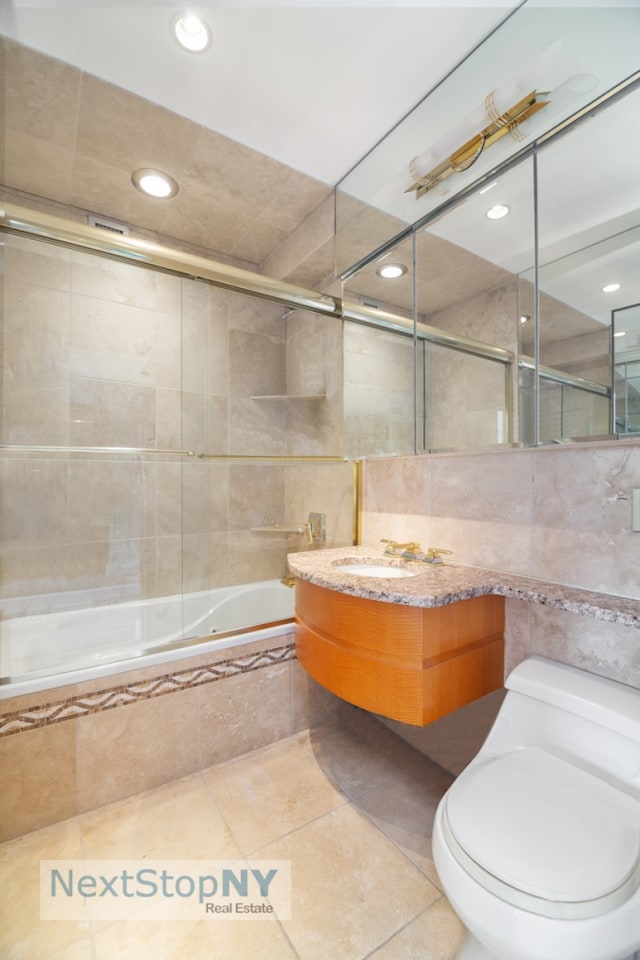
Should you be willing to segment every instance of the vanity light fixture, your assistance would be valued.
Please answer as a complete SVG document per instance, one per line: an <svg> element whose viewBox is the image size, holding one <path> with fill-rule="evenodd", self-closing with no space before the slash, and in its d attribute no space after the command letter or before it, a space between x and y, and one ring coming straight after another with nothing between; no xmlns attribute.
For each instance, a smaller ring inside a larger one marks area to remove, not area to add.
<svg viewBox="0 0 640 960"><path fill-rule="evenodd" d="M400 263L387 263L376 268L376 274L382 278L387 279L395 279L400 277L407 273L407 266Z"/></svg>
<svg viewBox="0 0 640 960"><path fill-rule="evenodd" d="M146 195L156 198L167 199L175 196L178 192L179 187L176 181L169 175L159 170L150 168L141 168L133 172L131 180L135 187Z"/></svg>
<svg viewBox="0 0 640 960"><path fill-rule="evenodd" d="M187 51L194 53L204 52L211 45L212 39L211 31L205 21L194 14L183 12L174 17L171 24L172 34L180 46Z"/></svg>
<svg viewBox="0 0 640 960"><path fill-rule="evenodd" d="M614 338L618 338L625 337L626 335L626 331L618 331L613 333Z"/></svg>
<svg viewBox="0 0 640 960"><path fill-rule="evenodd" d="M488 192L492 189L498 184L499 180L494 180L479 190L477 194L482 195Z"/></svg>
<svg viewBox="0 0 640 960"><path fill-rule="evenodd" d="M612 283L608 283L601 288L602 292L609 293L615 292L620 289L620 284L615 282Z"/></svg>
<svg viewBox="0 0 640 960"><path fill-rule="evenodd" d="M485 216L491 220L498 220L507 216L510 211L510 207L505 204L497 204L486 211Z"/></svg>
<svg viewBox="0 0 640 960"><path fill-rule="evenodd" d="M405 193L415 191L417 199L454 173L467 171L479 158L485 149L509 133L517 142L525 139L521 131L517 129L519 125L550 103L548 92L538 92L534 89L508 109L504 109L502 105L509 95L506 89L492 91L485 97L482 111L478 119L479 123L489 121L480 131L469 139L457 150L429 169L434 160L434 150L428 150L413 159L408 166L413 183L405 189Z"/></svg>

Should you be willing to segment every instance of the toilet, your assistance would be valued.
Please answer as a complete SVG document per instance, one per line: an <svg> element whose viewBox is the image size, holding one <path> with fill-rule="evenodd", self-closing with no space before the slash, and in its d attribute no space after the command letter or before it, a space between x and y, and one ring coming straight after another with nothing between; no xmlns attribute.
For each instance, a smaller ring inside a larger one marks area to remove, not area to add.
<svg viewBox="0 0 640 960"><path fill-rule="evenodd" d="M533 657L518 665L506 681L507 695L483 747L442 798L437 810L433 830L433 858L445 895L468 930L457 960L631 960L640 949L640 690L542 657Z"/></svg>

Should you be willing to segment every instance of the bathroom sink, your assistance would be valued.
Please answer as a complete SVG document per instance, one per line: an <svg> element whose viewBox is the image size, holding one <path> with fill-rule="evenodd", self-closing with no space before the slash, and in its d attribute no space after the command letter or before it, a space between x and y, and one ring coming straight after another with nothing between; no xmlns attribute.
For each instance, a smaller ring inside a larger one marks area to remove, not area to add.
<svg viewBox="0 0 640 960"><path fill-rule="evenodd" d="M332 565L338 570L360 576L392 579L413 577L417 573L404 567L388 565L372 562L365 562L359 563L336 563Z"/></svg>

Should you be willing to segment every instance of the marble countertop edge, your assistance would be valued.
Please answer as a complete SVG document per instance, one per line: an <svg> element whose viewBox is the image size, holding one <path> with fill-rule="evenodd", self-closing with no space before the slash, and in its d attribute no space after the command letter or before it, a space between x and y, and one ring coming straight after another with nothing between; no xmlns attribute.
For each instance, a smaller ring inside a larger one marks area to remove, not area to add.
<svg viewBox="0 0 640 960"><path fill-rule="evenodd" d="M386 555L375 547L363 546L349 546L293 553L288 558L290 569L295 576L319 586L360 598L427 608L445 605L480 596L493 594L543 605L609 622L640 629L640 599L629 598L485 568L458 565L448 561L437 565ZM415 575L404 578L392 579L356 575L337 568L336 563L361 563L365 561L403 568Z"/></svg>

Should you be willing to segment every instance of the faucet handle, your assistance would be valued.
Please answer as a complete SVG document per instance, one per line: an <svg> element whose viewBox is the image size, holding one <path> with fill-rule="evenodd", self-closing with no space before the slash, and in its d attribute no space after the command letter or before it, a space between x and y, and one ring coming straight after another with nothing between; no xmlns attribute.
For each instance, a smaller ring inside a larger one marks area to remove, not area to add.
<svg viewBox="0 0 640 960"><path fill-rule="evenodd" d="M425 553L424 561L431 563L442 563L441 554L451 554L454 552L447 549L435 547L429 547Z"/></svg>
<svg viewBox="0 0 640 960"><path fill-rule="evenodd" d="M392 540L382 539L380 542L387 544L385 551L388 554L401 554L402 552L417 553L421 552L420 544L414 541L404 543L400 543Z"/></svg>

